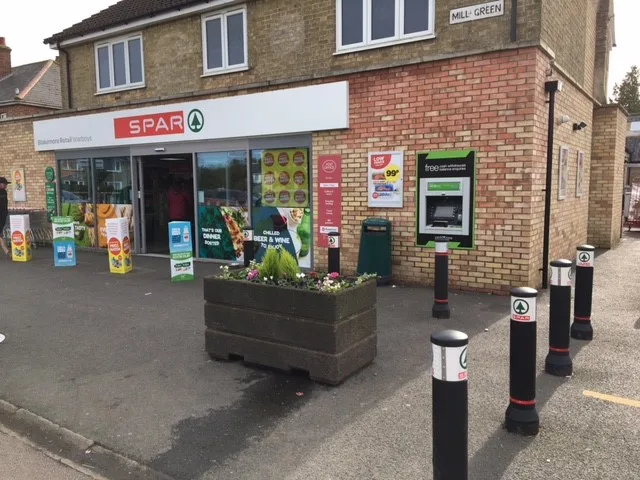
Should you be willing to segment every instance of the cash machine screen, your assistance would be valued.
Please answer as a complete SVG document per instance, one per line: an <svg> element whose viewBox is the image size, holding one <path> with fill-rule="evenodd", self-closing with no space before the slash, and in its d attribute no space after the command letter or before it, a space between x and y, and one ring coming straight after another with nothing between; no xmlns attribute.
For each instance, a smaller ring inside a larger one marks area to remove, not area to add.
<svg viewBox="0 0 640 480"><path fill-rule="evenodd" d="M427 226L436 227L462 227L462 197L427 197L427 215L426 222Z"/></svg>

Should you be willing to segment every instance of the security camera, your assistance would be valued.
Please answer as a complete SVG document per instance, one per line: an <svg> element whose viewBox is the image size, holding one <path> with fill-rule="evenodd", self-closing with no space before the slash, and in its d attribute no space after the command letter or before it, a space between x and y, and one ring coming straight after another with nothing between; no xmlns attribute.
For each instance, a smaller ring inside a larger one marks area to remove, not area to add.
<svg viewBox="0 0 640 480"><path fill-rule="evenodd" d="M579 123L574 123L573 126L573 130L575 131L579 131L587 127L587 125L585 122L581 122Z"/></svg>

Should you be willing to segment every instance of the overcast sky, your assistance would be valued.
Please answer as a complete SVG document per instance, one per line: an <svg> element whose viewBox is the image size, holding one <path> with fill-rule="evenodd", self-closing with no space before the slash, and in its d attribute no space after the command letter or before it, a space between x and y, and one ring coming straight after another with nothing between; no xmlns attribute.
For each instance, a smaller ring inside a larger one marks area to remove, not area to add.
<svg viewBox="0 0 640 480"><path fill-rule="evenodd" d="M68 27L117 2L117 0L21 0L14 10L8 6L10 0L0 0L4 5L0 20L0 36L6 37L7 44L12 48L12 61L14 66L38 61L54 57L56 53L42 43L43 39ZM613 88L614 83L620 82L631 65L640 65L640 51L638 47L637 21L640 16L640 0L615 0L616 42L618 46L612 50L610 69L609 90ZM475 1L469 0L469 4L482 3L482 0Z"/></svg>

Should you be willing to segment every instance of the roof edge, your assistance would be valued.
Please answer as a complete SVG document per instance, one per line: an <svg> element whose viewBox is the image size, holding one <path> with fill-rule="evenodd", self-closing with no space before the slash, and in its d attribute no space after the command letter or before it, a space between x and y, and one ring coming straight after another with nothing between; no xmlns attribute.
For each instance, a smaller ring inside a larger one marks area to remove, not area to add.
<svg viewBox="0 0 640 480"><path fill-rule="evenodd" d="M27 86L23 88L17 96L18 98L22 100L26 97L42 78L49 70L54 63L54 60L50 59L45 64L37 74L33 77Z"/></svg>

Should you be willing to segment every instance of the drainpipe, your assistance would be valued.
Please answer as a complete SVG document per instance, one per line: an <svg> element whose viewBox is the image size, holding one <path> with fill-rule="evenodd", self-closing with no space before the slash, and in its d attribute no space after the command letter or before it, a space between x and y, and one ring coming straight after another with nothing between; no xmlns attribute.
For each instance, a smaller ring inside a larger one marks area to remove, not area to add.
<svg viewBox="0 0 640 480"><path fill-rule="evenodd" d="M511 42L517 42L517 16L518 4L518 0L512 0L511 5Z"/></svg>
<svg viewBox="0 0 640 480"><path fill-rule="evenodd" d="M561 91L562 84L559 80L545 82L545 92L549 94L549 99L547 152L546 180L545 193L545 203L544 222L543 245L542 274L542 289L548 288L549 261L550 222L552 183L554 146L555 108L555 96L556 92Z"/></svg>
<svg viewBox="0 0 640 480"><path fill-rule="evenodd" d="M56 49L65 55L66 62L65 60L66 83L67 93L68 109L72 109L71 87L70 68L70 58L68 50L61 48L59 43L56 44Z"/></svg>

